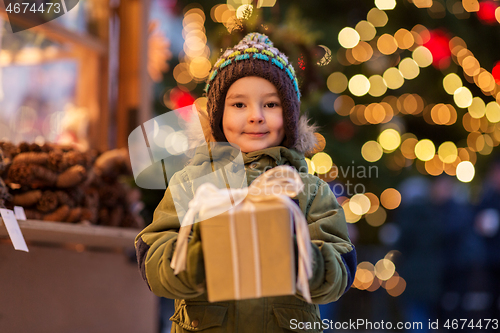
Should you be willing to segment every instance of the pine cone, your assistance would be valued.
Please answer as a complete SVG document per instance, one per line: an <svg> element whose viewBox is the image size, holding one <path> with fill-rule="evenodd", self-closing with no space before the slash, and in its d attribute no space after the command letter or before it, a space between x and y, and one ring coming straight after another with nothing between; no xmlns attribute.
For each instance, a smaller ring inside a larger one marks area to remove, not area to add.
<svg viewBox="0 0 500 333"><path fill-rule="evenodd" d="M47 213L52 211L57 208L59 204L58 199L58 197L56 193L51 191L44 191L37 205L37 209L42 212Z"/></svg>
<svg viewBox="0 0 500 333"><path fill-rule="evenodd" d="M67 165L65 160L64 159L64 154L61 150L57 149L50 152L49 151L48 158L48 167L52 170L57 172L61 172L67 169L68 165Z"/></svg>
<svg viewBox="0 0 500 333"><path fill-rule="evenodd" d="M36 204L42 197L42 192L39 190L33 190L24 193L13 195L12 203L16 206L28 207Z"/></svg>
<svg viewBox="0 0 500 333"><path fill-rule="evenodd" d="M73 187L81 183L86 179L87 173L85 167L78 165L74 165L65 171L57 177L56 186L60 188L64 188Z"/></svg>
<svg viewBox="0 0 500 333"><path fill-rule="evenodd" d="M61 222L65 221L68 216L69 216L70 210L69 206L65 205L60 207L52 213L50 214L45 215L43 218L44 221L57 221Z"/></svg>

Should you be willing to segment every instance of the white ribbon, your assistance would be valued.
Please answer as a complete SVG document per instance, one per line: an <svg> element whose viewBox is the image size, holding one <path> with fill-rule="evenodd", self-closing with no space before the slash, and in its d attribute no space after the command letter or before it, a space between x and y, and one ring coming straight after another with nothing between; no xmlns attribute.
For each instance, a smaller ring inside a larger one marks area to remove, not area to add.
<svg viewBox="0 0 500 333"><path fill-rule="evenodd" d="M238 189L219 189L211 183L205 183L198 188L193 199L189 204L189 208L182 222L174 254L170 263L175 275L186 269L187 246L189 235L197 214L200 221L219 214L232 209L231 196L236 203L243 201L253 203L268 201L280 201L289 208L294 222L297 237L298 255L298 276L296 285L306 301L312 303L310 295L308 280L312 276L311 245L308 224L300 209L291 198L299 194L303 189L304 185L297 171L289 166L278 166L267 171L255 179L248 188ZM256 283L260 283L259 279Z"/></svg>

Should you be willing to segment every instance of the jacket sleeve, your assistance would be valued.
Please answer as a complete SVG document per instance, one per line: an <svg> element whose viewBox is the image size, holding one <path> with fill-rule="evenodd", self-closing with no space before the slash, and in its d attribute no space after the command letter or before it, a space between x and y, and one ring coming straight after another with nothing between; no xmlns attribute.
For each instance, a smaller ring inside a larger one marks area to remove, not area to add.
<svg viewBox="0 0 500 333"><path fill-rule="evenodd" d="M176 298L189 299L200 295L205 291L195 284L196 279L197 269L203 261L203 258L200 244L190 241L188 247L188 251L187 266L186 270L176 275L170 265L177 239L180 224L172 196L171 190L170 186L166 191L164 196L154 212L152 223L137 235L135 242L138 263L141 274L151 290L156 295L168 298ZM189 182L175 182L182 184L186 193L190 193Z"/></svg>
<svg viewBox="0 0 500 333"><path fill-rule="evenodd" d="M314 176L315 180L306 182L305 195L310 198L302 209L305 213L312 242L313 275L309 282L311 296L313 303L324 304L335 301L341 297L351 286L356 272L357 262L355 249L348 236L347 226L343 210L326 182ZM297 293L298 298L304 299L301 294Z"/></svg>

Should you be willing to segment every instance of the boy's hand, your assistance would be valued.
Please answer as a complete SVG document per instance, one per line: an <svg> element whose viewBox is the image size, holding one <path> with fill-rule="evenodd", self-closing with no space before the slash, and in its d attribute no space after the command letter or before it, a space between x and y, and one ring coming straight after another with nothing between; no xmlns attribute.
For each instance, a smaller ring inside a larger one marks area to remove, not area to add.
<svg viewBox="0 0 500 333"><path fill-rule="evenodd" d="M189 283L197 290L205 290L205 275L204 260L202 248L200 228L199 223L194 223L193 228L192 237L188 244L187 261L187 265L186 269L188 274Z"/></svg>

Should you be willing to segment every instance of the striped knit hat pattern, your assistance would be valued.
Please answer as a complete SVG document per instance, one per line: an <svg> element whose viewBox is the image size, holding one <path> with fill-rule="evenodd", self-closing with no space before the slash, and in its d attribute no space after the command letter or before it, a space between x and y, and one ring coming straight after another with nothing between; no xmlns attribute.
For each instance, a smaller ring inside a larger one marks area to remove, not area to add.
<svg viewBox="0 0 500 333"><path fill-rule="evenodd" d="M289 148L293 147L297 139L297 126L300 110L300 93L294 68L283 53L273 46L272 41L265 35L256 32L247 34L235 47L226 50L214 65L206 83L205 90L207 97L207 110L210 120L210 124L215 140L220 142L227 141L222 129L222 120L226 95L231 85L240 78L251 76L261 77L272 83L276 88L282 104L285 134L285 138L282 145Z"/></svg>

